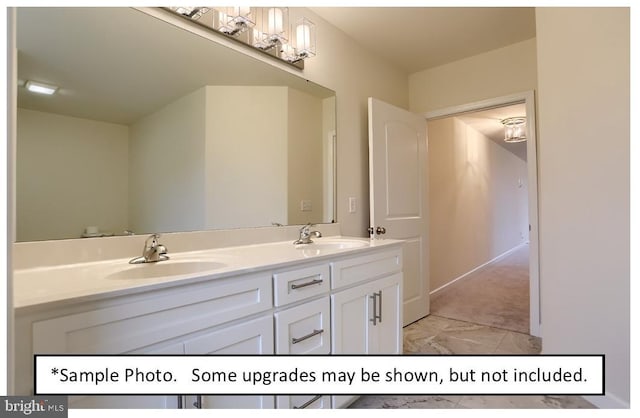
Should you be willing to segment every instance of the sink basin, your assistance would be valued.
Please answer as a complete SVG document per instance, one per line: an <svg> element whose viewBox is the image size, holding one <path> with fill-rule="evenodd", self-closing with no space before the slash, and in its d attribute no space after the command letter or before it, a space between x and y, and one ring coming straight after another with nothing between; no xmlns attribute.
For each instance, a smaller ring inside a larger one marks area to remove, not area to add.
<svg viewBox="0 0 640 418"><path fill-rule="evenodd" d="M347 249L360 248L369 246L369 242L360 240L342 239L318 239L310 244L301 244L296 246L297 249L301 249L307 255L317 255L327 251L342 250Z"/></svg>
<svg viewBox="0 0 640 418"><path fill-rule="evenodd" d="M203 273L222 268L226 266L224 263L210 261L192 260L169 260L153 263L145 263L133 265L129 265L114 273L110 274L105 278L116 280L145 279L183 275L188 274Z"/></svg>
<svg viewBox="0 0 640 418"><path fill-rule="evenodd" d="M328 240L326 241L318 241L313 243L309 245L310 247L322 250L323 249L329 250L334 249L343 249L360 248L364 247L369 246L368 242L353 240Z"/></svg>

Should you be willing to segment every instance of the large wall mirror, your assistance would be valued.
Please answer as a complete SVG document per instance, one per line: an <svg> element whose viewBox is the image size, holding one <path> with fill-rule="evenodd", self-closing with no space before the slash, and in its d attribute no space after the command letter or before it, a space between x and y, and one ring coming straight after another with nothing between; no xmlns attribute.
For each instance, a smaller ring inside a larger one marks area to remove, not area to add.
<svg viewBox="0 0 640 418"><path fill-rule="evenodd" d="M132 230L135 234L333 222L335 210L335 93L295 75L133 8L19 8L17 12L18 94L16 202L18 241L29 241L119 235ZM57 92L49 96L32 93L24 85L29 81L58 86Z"/></svg>

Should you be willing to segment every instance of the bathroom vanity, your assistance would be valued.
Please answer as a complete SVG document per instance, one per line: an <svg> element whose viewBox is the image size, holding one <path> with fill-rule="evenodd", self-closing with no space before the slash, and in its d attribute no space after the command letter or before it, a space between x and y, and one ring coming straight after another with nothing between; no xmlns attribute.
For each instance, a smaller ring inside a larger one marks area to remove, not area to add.
<svg viewBox="0 0 640 418"><path fill-rule="evenodd" d="M204 355L227 354L299 354L310 355L349 354L402 354L402 241L330 237L318 239L312 244L293 246L290 241L170 254L171 259L163 262L131 266L123 259L16 270L14 276L16 319L16 393L28 396L33 390L33 354L77 353L94 354L171 354ZM338 408L347 406L356 397L340 396L90 396L70 398L69 407L76 408Z"/></svg>

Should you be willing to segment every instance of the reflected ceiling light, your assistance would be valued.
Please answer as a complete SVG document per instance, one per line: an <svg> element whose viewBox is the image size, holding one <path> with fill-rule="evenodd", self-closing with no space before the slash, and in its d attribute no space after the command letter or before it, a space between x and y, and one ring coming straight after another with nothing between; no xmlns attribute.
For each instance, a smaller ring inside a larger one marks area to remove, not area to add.
<svg viewBox="0 0 640 418"><path fill-rule="evenodd" d="M502 120L501 123L504 125L505 133L504 141L508 143L515 143L522 142L527 140L526 135L526 117L511 117Z"/></svg>
<svg viewBox="0 0 640 418"><path fill-rule="evenodd" d="M315 24L308 19L303 17L297 20L292 27L289 22L289 9L285 7L216 7L212 8L200 7L167 7L170 11L188 20L247 45L290 64L300 69L304 69L304 59L316 56L316 33Z"/></svg>
<svg viewBox="0 0 640 418"><path fill-rule="evenodd" d="M36 93L48 95L52 95L58 90L58 86L27 80L24 86L30 91Z"/></svg>

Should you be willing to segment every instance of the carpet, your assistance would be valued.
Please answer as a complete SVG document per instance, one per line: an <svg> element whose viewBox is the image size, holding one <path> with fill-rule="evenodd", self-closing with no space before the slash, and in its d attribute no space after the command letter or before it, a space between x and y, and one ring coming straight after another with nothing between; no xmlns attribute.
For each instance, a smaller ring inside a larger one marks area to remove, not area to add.
<svg viewBox="0 0 640 418"><path fill-rule="evenodd" d="M529 326L529 245L523 245L510 253L457 281L431 296L431 314L440 316L528 334Z"/></svg>

